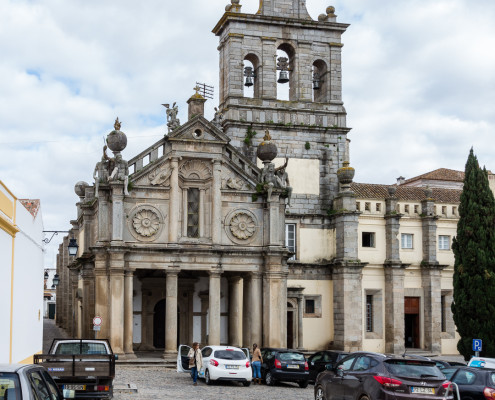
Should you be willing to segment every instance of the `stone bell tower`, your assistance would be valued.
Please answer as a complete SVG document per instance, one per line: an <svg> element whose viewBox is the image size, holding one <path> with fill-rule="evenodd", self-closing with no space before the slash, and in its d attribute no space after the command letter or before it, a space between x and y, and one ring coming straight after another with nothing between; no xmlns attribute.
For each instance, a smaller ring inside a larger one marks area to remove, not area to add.
<svg viewBox="0 0 495 400"><path fill-rule="evenodd" d="M337 171L349 157L347 141L346 113L342 100L341 49L341 37L348 25L337 22L333 6L329 8L314 21L307 12L305 0L261 0L257 14L245 14L241 12L240 0L231 0L224 14L212 31L219 37L220 69L220 109L224 116L223 129L232 139L231 143L255 161L256 147L262 140L263 132L268 129L279 150L279 158L289 157L288 171L294 191L294 203L290 210L292 214L326 213L338 191ZM284 88L280 82L289 87L289 99L281 100L281 93ZM251 96L246 96L245 83L253 87ZM283 51L287 56L284 61L276 52ZM254 137L248 135L248 130L258 132ZM311 200L309 204L298 200ZM244 69L249 63L251 70Z"/></svg>

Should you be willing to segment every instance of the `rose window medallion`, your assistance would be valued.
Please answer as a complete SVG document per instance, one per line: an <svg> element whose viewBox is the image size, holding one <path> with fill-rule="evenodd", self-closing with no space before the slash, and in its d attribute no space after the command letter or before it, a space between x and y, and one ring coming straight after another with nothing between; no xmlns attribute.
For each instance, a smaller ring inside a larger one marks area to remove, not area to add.
<svg viewBox="0 0 495 400"><path fill-rule="evenodd" d="M146 237L150 237L157 233L160 227L160 223L158 215L154 211L147 209L145 209L140 211L135 214L132 221L135 231L142 236Z"/></svg>
<svg viewBox="0 0 495 400"><path fill-rule="evenodd" d="M233 235L238 239L245 240L251 237L255 233L256 225L254 219L249 215L245 213L238 213L231 218L230 225L230 229Z"/></svg>

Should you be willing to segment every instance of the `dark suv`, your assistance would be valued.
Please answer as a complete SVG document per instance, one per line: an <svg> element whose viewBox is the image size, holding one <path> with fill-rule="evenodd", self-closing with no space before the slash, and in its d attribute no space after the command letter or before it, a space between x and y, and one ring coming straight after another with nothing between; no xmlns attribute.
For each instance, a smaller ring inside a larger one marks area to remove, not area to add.
<svg viewBox="0 0 495 400"><path fill-rule="evenodd" d="M318 374L315 384L315 400L349 399L356 400L401 400L412 399L449 400L453 399L452 392L445 398L446 391L450 383L433 361L423 360L415 358L383 355L378 353L358 352L351 354L340 361L335 368Z"/></svg>
<svg viewBox="0 0 495 400"><path fill-rule="evenodd" d="M263 361L261 368L261 374L267 385L272 386L278 381L291 382L297 382L301 388L307 388L309 381L309 367L303 353L294 350L273 348L262 348L261 350Z"/></svg>

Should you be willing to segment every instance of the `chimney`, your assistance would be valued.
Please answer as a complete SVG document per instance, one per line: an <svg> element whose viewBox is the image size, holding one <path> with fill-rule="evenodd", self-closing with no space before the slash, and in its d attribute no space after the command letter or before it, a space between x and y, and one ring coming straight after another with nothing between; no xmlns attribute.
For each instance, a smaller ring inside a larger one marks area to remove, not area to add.
<svg viewBox="0 0 495 400"><path fill-rule="evenodd" d="M401 185L404 184L405 180L406 179L402 176L401 176L397 178L397 185Z"/></svg>
<svg viewBox="0 0 495 400"><path fill-rule="evenodd" d="M206 100L202 95L198 93L199 89L199 87L195 87L196 93L191 96L187 101L188 105L188 120L190 120L196 116L199 115L204 116L204 104Z"/></svg>

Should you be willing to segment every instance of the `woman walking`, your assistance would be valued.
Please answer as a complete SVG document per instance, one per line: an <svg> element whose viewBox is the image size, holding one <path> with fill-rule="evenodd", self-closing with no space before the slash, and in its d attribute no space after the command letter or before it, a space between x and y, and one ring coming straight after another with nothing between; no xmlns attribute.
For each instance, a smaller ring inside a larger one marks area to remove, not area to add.
<svg viewBox="0 0 495 400"><path fill-rule="evenodd" d="M253 372L253 378L255 383L261 384L261 365L263 361L262 357L261 352L256 343L253 346L252 366Z"/></svg>
<svg viewBox="0 0 495 400"><path fill-rule="evenodd" d="M203 361L202 354L199 348L199 343L194 341L193 346L188 353L190 372L191 370L191 375L193 379L193 385L197 386L198 371L202 369Z"/></svg>

